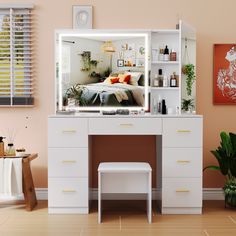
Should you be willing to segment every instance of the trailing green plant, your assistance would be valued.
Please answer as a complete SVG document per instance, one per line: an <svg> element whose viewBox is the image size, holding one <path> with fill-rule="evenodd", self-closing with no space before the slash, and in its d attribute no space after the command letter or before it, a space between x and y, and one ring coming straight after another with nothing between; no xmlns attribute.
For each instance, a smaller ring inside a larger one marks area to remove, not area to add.
<svg viewBox="0 0 236 236"><path fill-rule="evenodd" d="M83 53L79 55L82 57L83 67L82 66L81 71L90 71L92 67L96 68L99 62L98 60L91 60L91 52L89 51L83 51Z"/></svg>
<svg viewBox="0 0 236 236"><path fill-rule="evenodd" d="M89 62L91 66L94 66L96 68L98 64L98 61L96 60L90 60L90 62Z"/></svg>
<svg viewBox="0 0 236 236"><path fill-rule="evenodd" d="M72 86L66 91L65 96L67 99L70 98L72 98L76 100L79 104L79 105L83 106L87 105L87 101L86 100L83 96L85 92L85 87L83 85L77 84Z"/></svg>
<svg viewBox="0 0 236 236"><path fill-rule="evenodd" d="M211 152L214 156L218 162L218 166L216 165L211 165L207 166L203 169L204 171L208 169L220 171L222 175L226 176L226 182L224 186L225 200L228 204L235 207L236 205L236 134L230 132L228 135L225 131L220 133L221 140L220 145L216 150L212 150Z"/></svg>
<svg viewBox="0 0 236 236"><path fill-rule="evenodd" d="M188 111L193 108L194 108L194 99L182 99L182 110L187 111Z"/></svg>
<svg viewBox="0 0 236 236"><path fill-rule="evenodd" d="M194 82L196 77L195 74L195 66L192 64L187 64L183 66L182 71L185 76L186 74L186 85L187 95L190 96L191 96L192 92L192 86Z"/></svg>
<svg viewBox="0 0 236 236"><path fill-rule="evenodd" d="M89 74L90 77L93 78L97 79L101 79L105 80L106 77L110 77L109 76L111 72L110 68L105 69L103 72L98 72L94 71Z"/></svg>

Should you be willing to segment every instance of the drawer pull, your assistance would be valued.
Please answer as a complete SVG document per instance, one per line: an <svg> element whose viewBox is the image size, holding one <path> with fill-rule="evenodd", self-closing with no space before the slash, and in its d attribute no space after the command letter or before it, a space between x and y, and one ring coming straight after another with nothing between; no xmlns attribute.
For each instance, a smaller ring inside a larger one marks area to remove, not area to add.
<svg viewBox="0 0 236 236"><path fill-rule="evenodd" d="M177 160L177 163L190 163L190 160Z"/></svg>
<svg viewBox="0 0 236 236"><path fill-rule="evenodd" d="M190 133L192 131L190 130L177 130L178 133Z"/></svg>
<svg viewBox="0 0 236 236"><path fill-rule="evenodd" d="M176 192L179 193L184 192L182 193L186 192L190 192L190 190L186 189L177 189Z"/></svg>
<svg viewBox="0 0 236 236"><path fill-rule="evenodd" d="M121 124L120 125L120 126L125 127L132 127L134 125L131 123L123 123Z"/></svg>
<svg viewBox="0 0 236 236"><path fill-rule="evenodd" d="M72 130L69 129L67 130L62 130L62 133L76 133L78 131L71 129Z"/></svg>
<svg viewBox="0 0 236 236"><path fill-rule="evenodd" d="M69 193L75 193L76 191L77 190L69 189L63 189L62 192Z"/></svg>
<svg viewBox="0 0 236 236"><path fill-rule="evenodd" d="M74 160L63 160L62 163L76 163L78 161Z"/></svg>

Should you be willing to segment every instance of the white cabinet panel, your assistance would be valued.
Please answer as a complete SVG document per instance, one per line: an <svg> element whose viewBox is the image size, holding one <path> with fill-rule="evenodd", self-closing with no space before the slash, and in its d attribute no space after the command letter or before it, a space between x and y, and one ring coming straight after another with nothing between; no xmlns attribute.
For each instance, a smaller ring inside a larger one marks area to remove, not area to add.
<svg viewBox="0 0 236 236"><path fill-rule="evenodd" d="M49 178L48 187L48 203L50 207L88 207L88 178Z"/></svg>
<svg viewBox="0 0 236 236"><path fill-rule="evenodd" d="M48 176L51 177L88 177L88 149L86 148L49 148L48 151Z"/></svg>
<svg viewBox="0 0 236 236"><path fill-rule="evenodd" d="M202 205L202 179L200 178L163 178L162 185L162 206L165 207L201 207Z"/></svg>
<svg viewBox="0 0 236 236"><path fill-rule="evenodd" d="M49 118L48 125L48 146L51 147L88 147L88 119L84 118Z"/></svg>
<svg viewBox="0 0 236 236"><path fill-rule="evenodd" d="M201 177L202 175L202 148L163 148L163 153L162 168L163 177L189 177L187 178L196 177Z"/></svg>
<svg viewBox="0 0 236 236"><path fill-rule="evenodd" d="M202 118L167 118L163 119L163 146L166 147L202 147Z"/></svg>
<svg viewBox="0 0 236 236"><path fill-rule="evenodd" d="M99 134L103 135L115 135L119 134L124 135L154 135L161 134L162 132L162 119L158 118L89 118L89 134L91 135L95 134L95 135Z"/></svg>

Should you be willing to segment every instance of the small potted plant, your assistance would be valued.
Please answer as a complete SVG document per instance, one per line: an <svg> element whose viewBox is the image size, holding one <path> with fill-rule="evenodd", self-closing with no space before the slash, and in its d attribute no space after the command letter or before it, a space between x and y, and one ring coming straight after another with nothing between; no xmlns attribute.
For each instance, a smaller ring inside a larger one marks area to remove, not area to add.
<svg viewBox="0 0 236 236"><path fill-rule="evenodd" d="M194 99L182 99L182 110L186 112L191 112L193 110L194 106Z"/></svg>
<svg viewBox="0 0 236 236"><path fill-rule="evenodd" d="M204 170L208 169L220 171L226 178L226 180L225 184L223 188L225 197L225 203L226 207L228 205L232 207L236 207L236 134L232 133L227 134L226 132L221 132L220 134L221 140L220 145L216 150L212 150L211 152L217 160L219 165L218 166L212 165L205 167Z"/></svg>

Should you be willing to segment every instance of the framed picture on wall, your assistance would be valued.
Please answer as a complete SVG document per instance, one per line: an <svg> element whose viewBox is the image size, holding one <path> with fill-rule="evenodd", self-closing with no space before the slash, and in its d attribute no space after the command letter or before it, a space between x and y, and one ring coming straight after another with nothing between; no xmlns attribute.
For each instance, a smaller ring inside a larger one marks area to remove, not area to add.
<svg viewBox="0 0 236 236"><path fill-rule="evenodd" d="M73 28L76 29L92 29L92 6L76 5L77 6L73 6Z"/></svg>
<svg viewBox="0 0 236 236"><path fill-rule="evenodd" d="M236 105L236 44L214 44L214 55L213 88L213 103L217 105L219 104L224 105L233 104L231 105Z"/></svg>
<svg viewBox="0 0 236 236"><path fill-rule="evenodd" d="M124 60L122 59L118 59L117 62L117 67L124 67Z"/></svg>

